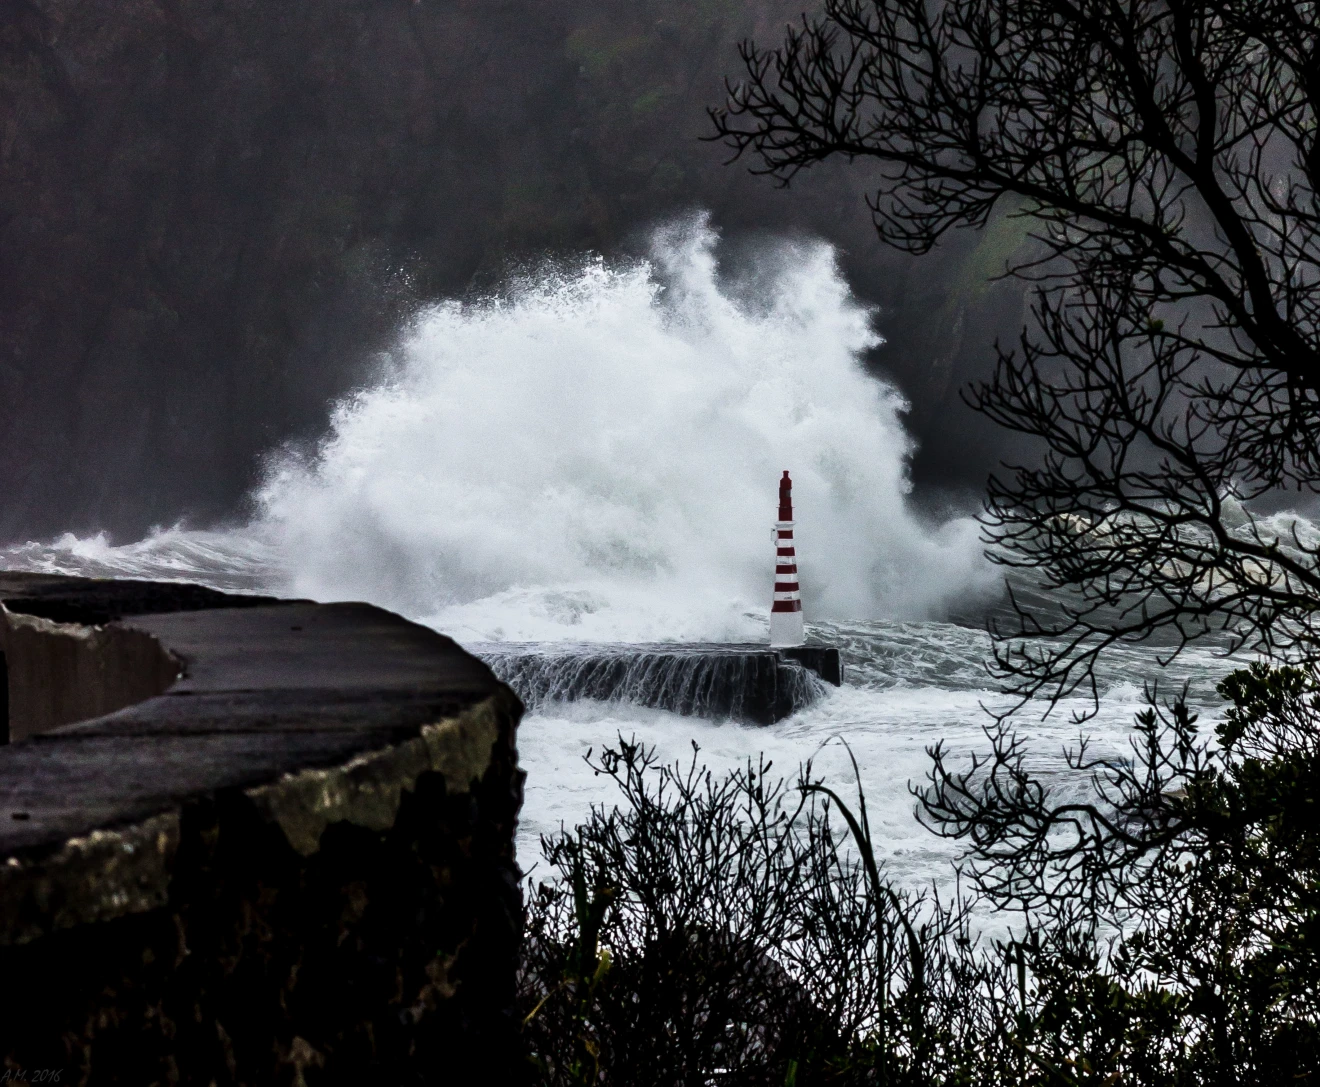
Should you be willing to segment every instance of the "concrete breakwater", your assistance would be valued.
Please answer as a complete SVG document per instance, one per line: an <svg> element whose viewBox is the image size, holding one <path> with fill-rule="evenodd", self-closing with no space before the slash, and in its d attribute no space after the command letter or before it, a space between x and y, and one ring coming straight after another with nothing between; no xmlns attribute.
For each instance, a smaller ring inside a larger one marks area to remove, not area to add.
<svg viewBox="0 0 1320 1087"><path fill-rule="evenodd" d="M522 706L490 669L443 636L375 607L233 597L192 586L0 574L0 659L7 674L0 722L14 742L0 748L0 1064L47 1082L370 1083L511 1081L518 1058L514 989L520 909L513 834L522 792L514 738Z"/></svg>
<svg viewBox="0 0 1320 1087"><path fill-rule="evenodd" d="M468 646L532 709L552 702L585 699L625 702L689 715L770 724L807 707L824 695L828 684L839 686L843 676L838 648L811 646L773 649L762 645L705 643L669 644L488 643Z"/></svg>

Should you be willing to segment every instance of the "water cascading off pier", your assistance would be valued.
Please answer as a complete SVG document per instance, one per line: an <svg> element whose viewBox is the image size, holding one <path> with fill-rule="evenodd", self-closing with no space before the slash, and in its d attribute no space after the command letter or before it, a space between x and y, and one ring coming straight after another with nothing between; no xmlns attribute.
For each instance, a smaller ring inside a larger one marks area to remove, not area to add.
<svg viewBox="0 0 1320 1087"><path fill-rule="evenodd" d="M779 484L779 518L774 527L775 577L770 614L770 644L704 643L605 644L575 643L497 643L468 645L534 711L553 703L586 699L640 705L686 715L770 724L805 709L842 681L842 665L838 648L806 644L797 574L790 476L785 470Z"/></svg>
<svg viewBox="0 0 1320 1087"><path fill-rule="evenodd" d="M768 725L812 705L827 692L827 684L841 684L841 666L838 648L817 646L772 649L765 646L715 643L598 645L563 643L499 643L466 647L485 661L502 681L515 690L531 712L557 702L587 699L640 705L692 716L730 719Z"/></svg>

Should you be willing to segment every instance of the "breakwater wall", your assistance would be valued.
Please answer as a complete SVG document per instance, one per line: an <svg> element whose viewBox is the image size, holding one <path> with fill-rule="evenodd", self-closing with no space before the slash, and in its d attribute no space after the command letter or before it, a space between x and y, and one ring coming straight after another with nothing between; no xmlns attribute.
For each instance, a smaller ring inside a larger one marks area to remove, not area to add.
<svg viewBox="0 0 1320 1087"><path fill-rule="evenodd" d="M532 709L551 703L581 699L623 702L709 718L727 718L761 724L773 723L812 704L843 679L838 648L815 646L774 649L759 645L706 643L670 644L491 643L469 646Z"/></svg>
<svg viewBox="0 0 1320 1087"><path fill-rule="evenodd" d="M514 987L521 908L512 841L522 792L514 739L522 705L488 667L443 636L375 607L231 597L190 586L0 574L0 657L6 677L1 721L12 742L0 748L0 1065L35 1082L145 1084L512 1082L519 1072Z"/></svg>

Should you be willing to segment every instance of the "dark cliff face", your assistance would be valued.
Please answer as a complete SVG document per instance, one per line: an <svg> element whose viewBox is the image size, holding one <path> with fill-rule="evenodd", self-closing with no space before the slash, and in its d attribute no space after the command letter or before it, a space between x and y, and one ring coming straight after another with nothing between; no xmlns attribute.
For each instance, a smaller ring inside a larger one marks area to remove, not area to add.
<svg viewBox="0 0 1320 1087"><path fill-rule="evenodd" d="M955 397L961 374L999 329L1011 332L1021 307L1015 294L984 289L985 244L967 237L919 265L880 248L870 229L859 172L827 168L786 192L723 163L725 149L697 141L708 129L703 107L720 101L723 75L737 73L736 41L750 34L771 41L800 5L732 0L342 0L277 4L240 0L0 0L0 541L73 530L131 535L186 515L200 521L232 512L256 477L262 451L318 432L328 401L368 375L371 360L417 301L488 285L509 262L564 248L618 251L646 224L675 211L703 205L726 231L811 231L839 244L857 292L883 307L882 326L890 341L875 363L898 379L914 401L913 424L925 450L916 471L933 479L980 481L984 460L967 473L966 421ZM957 459L943 457L942 433L960 434Z"/></svg>

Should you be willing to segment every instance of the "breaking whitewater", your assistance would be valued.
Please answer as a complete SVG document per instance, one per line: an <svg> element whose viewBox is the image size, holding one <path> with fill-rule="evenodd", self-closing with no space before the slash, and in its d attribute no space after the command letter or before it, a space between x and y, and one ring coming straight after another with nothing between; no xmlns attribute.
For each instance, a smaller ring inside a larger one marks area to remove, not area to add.
<svg viewBox="0 0 1320 1087"><path fill-rule="evenodd" d="M472 303L445 302L419 314L370 382L335 408L315 456L273 455L250 524L225 530L169 529L127 546L72 536L0 550L0 568L199 581L219 588L381 604L468 643L765 641L773 576L772 525L779 475L793 471L799 569L809 638L841 647L846 681L789 719L764 727L682 716L618 703L545 701L529 714L519 735L520 758L529 775L518 848L524 869L536 864L539 834L582 820L592 803L612 803L611 786L585 766L583 756L622 735L653 743L668 760L698 758L719 769L765 752L786 777L808 758L838 787L851 781L843 737L858 759L884 857L896 881L917 884L951 879L955 849L918 826L908 785L926 775L926 748L941 740L955 753L984 750L987 711L1007 706L984 672L989 643L981 627L946 621L996 603L1000 589L969 518L930 524L909 505L902 398L862 369L861 356L879 342L870 313L853 299L828 246L783 244L743 278L720 274L717 237L699 219L659 231L649 260L619 267L596 260L512 282L500 295ZM1213 714L1213 685L1231 665L1209 648L1193 648L1164 675L1151 649L1115 650L1102 665L1100 713L1084 726L1100 746L1123 752L1147 681L1167 691L1190 680L1192 701ZM1082 702L1018 715L1018 726L1060 789L1084 789L1065 774L1060 751L1078 738L1071 711L1090 708Z"/></svg>

